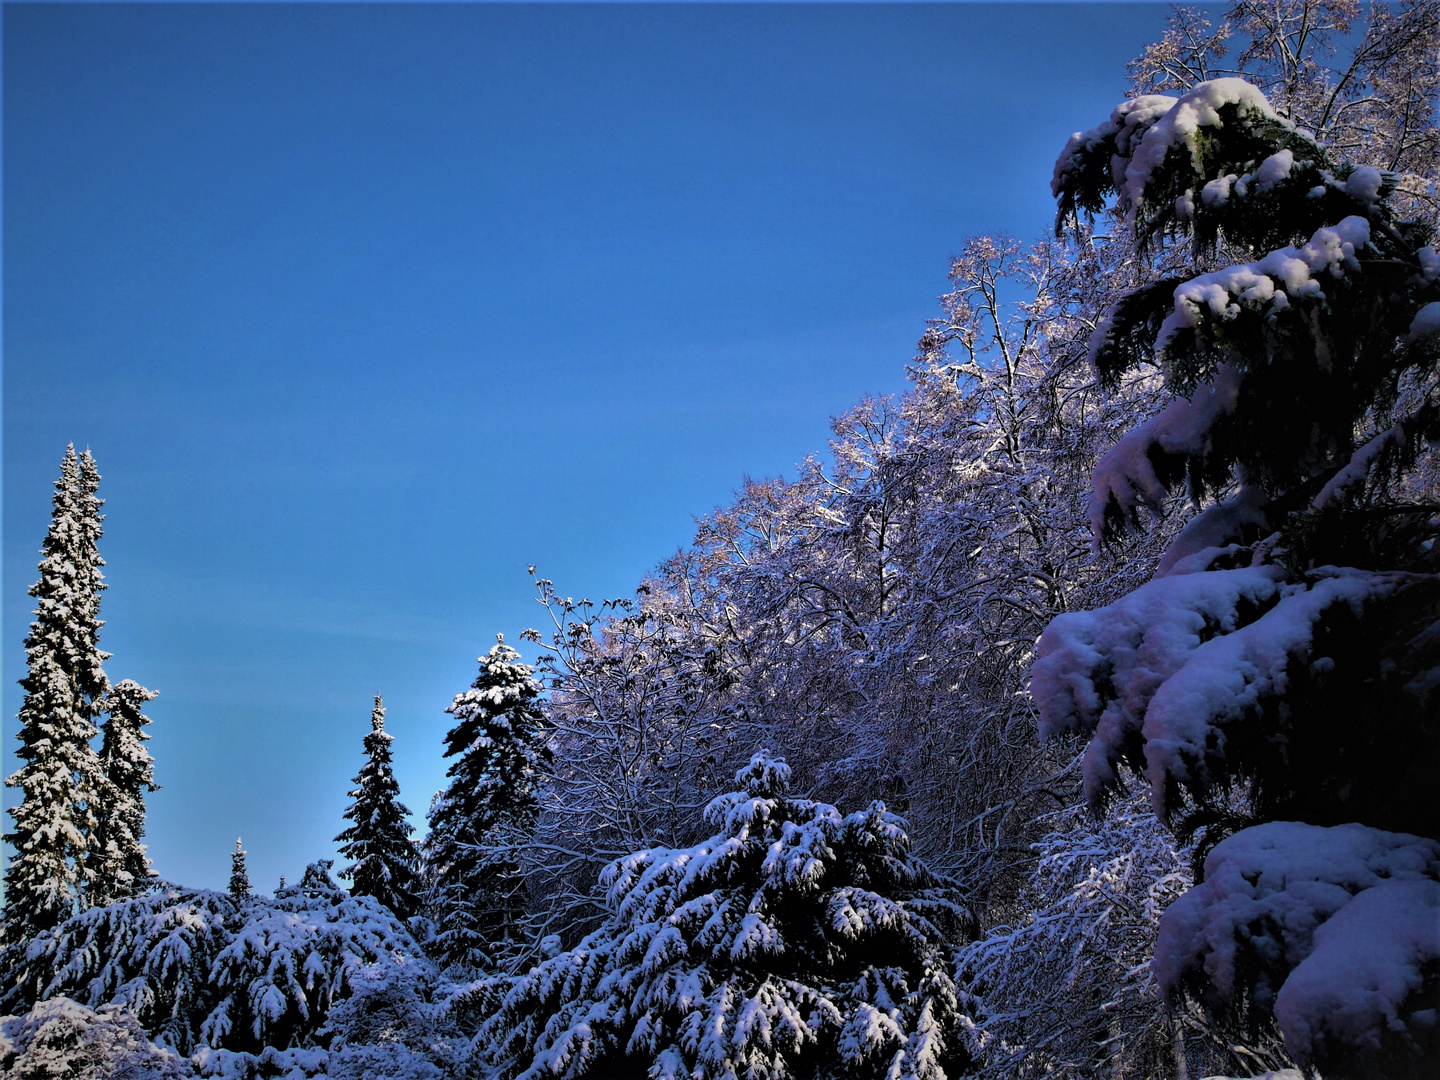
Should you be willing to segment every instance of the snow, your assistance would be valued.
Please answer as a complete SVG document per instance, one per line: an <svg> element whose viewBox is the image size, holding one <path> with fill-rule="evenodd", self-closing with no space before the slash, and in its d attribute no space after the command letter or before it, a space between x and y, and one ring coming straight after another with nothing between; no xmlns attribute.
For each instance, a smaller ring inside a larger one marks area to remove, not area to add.
<svg viewBox="0 0 1440 1080"><path fill-rule="evenodd" d="M1345 192L1368 209L1378 201L1385 176L1379 169L1366 165L1360 165L1350 174L1345 183Z"/></svg>
<svg viewBox="0 0 1440 1080"><path fill-rule="evenodd" d="M173 1052L150 1042L134 1017L116 1007L95 1011L64 996L41 1002L24 1015L0 1018L0 1074L12 1080L176 1080L193 1075L190 1063Z"/></svg>
<svg viewBox="0 0 1440 1080"><path fill-rule="evenodd" d="M1243 486L1237 494L1207 508L1190 520L1161 557L1154 576L1158 578L1176 574L1191 573L1206 569L1218 554L1240 536L1246 526L1268 531L1269 525L1265 510L1270 500L1262 489Z"/></svg>
<svg viewBox="0 0 1440 1080"><path fill-rule="evenodd" d="M1364 443L1352 456L1349 462L1330 479L1312 501L1312 509L1319 510L1327 506L1333 500L1364 481L1369 474L1370 467L1383 451L1392 445L1402 445L1407 440L1403 424L1397 424ZM1436 304L1437 315L1440 315L1440 304Z"/></svg>
<svg viewBox="0 0 1440 1080"><path fill-rule="evenodd" d="M1142 730L1146 768L1156 815L1166 821L1174 808L1169 803L1175 783L1189 783L1206 790L1216 778L1209 775L1211 760L1224 757L1226 728L1241 721L1264 699L1285 692L1288 668L1293 661L1309 659L1316 626L1333 607L1344 604L1359 614L1367 603L1390 594L1405 576L1330 568L1318 580L1283 586L1278 592L1279 601L1255 621L1200 643L1173 674L1156 688L1145 712ZM1116 756L1119 746L1105 746L1107 760ZM1200 575L1202 581L1218 574Z"/></svg>
<svg viewBox="0 0 1440 1080"><path fill-rule="evenodd" d="M1242 830L1218 844L1205 861L1205 880L1174 903L1161 919L1154 967L1161 989L1170 994L1201 971L1222 1001L1233 1001L1248 981L1255 980L1252 1001L1263 1010L1273 1007L1288 1049L1302 1060L1310 1060L1326 1039L1361 1047L1408 1039L1434 1017L1405 1011L1420 982L1422 965L1440 960L1440 845L1435 840L1374 829L1352 823L1328 828L1295 822L1271 822Z"/></svg>
<svg viewBox="0 0 1440 1080"><path fill-rule="evenodd" d="M967 917L947 888L911 856L903 822L878 804L843 817L833 806L787 796L788 766L762 752L736 775L741 789L713 799L705 815L721 831L690 848L654 848L619 859L606 872L608 920L573 949L547 959L508 985L502 1006L480 1028L478 1043L491 1049L501 1077L536 1078L579 1074L619 1050L652 1061L655 1075L779 1080L790 1075L795 1056L818 1049L873 1075L941 1080L946 1053L939 1033L952 1025L956 998L949 969L948 926Z"/></svg>
<svg viewBox="0 0 1440 1080"><path fill-rule="evenodd" d="M1282 149L1264 160L1254 174L1257 191L1266 191L1289 176L1294 166L1294 155L1290 149Z"/></svg>
<svg viewBox="0 0 1440 1080"><path fill-rule="evenodd" d="M1226 729L1267 698L1284 692L1288 665L1310 657L1316 624L1339 604L1360 612L1367 603L1390 594L1407 576L1323 567L1297 582L1286 582L1284 571L1274 565L1160 576L1107 607L1057 616L1040 637L1030 690L1039 712L1042 739L1073 732L1092 735L1083 759L1084 792L1095 805L1117 781L1116 765L1135 747L1141 747L1155 811L1163 820L1173 810L1169 802L1176 784L1207 788L1215 759L1223 758Z"/></svg>
<svg viewBox="0 0 1440 1080"><path fill-rule="evenodd" d="M1173 310L1162 323L1155 345L1156 356L1162 355L1171 341L1182 329L1198 327L1206 313L1221 320L1234 319L1245 308L1281 310L1289 306L1289 296L1325 298L1319 274L1340 278L1346 270L1360 269L1354 254L1370 241L1369 221L1353 215L1332 226L1319 228L1304 247L1290 246L1271 252L1257 262L1232 265L1187 281L1175 289Z"/></svg>
<svg viewBox="0 0 1440 1080"><path fill-rule="evenodd" d="M1420 308L1411 323L1406 339L1412 341L1440 333L1440 302L1430 302Z"/></svg>
<svg viewBox="0 0 1440 1080"><path fill-rule="evenodd" d="M41 987L43 996L68 995L91 1009L113 1004L131 1009L160 1042L187 1053L203 1045L224 1050L275 1036L303 1043L313 1037L333 1003L347 996L360 969L399 953L414 955L419 948L401 924L371 897L350 897L333 884L323 861L309 867L300 885L278 890L274 898L238 899L222 892L168 888L155 894L84 911L51 932L37 936L27 947L25 981Z"/></svg>
<svg viewBox="0 0 1440 1080"><path fill-rule="evenodd" d="M1424 1053L1424 1041L1434 1042L1436 1021L1433 994L1427 1008L1414 1008L1426 982L1426 970L1440 963L1440 880L1389 880L1361 892L1314 931L1314 950L1293 969L1276 998L1275 1015L1288 1047L1302 1062L1357 1046L1384 1053L1386 1043L1398 1043L1402 1052Z"/></svg>
<svg viewBox="0 0 1440 1080"><path fill-rule="evenodd" d="M1093 128L1072 134L1054 167L1051 187L1052 195L1058 196L1070 171L1077 167L1078 161L1084 154L1095 149L1112 136L1116 144L1115 183L1122 183L1124 166L1144 132L1175 105L1176 98L1162 95L1145 95L1120 103L1107 121Z"/></svg>
<svg viewBox="0 0 1440 1080"><path fill-rule="evenodd" d="M1225 204L1229 200L1232 186L1238 177L1233 173L1208 181L1201 190L1201 200L1207 206L1217 206Z"/></svg>
<svg viewBox="0 0 1440 1080"><path fill-rule="evenodd" d="M1229 633L1239 628L1242 610L1255 611L1273 602L1284 585L1284 571L1272 565L1172 576L1152 580L1105 608L1062 614L1052 621L1039 638L1030 691L1039 713L1042 740L1072 732L1094 734L1083 763L1086 796L1097 801L1115 780L1114 765L1126 743L1138 735L1153 696L1214 633Z"/></svg>
<svg viewBox="0 0 1440 1080"><path fill-rule="evenodd" d="M1246 81L1236 78L1224 78L1197 84L1175 101L1160 119L1147 129L1125 169L1123 186L1121 190L1122 199L1133 205L1142 203L1151 176L1173 149L1186 148L1199 167L1197 135L1202 128L1221 126L1220 107L1233 104L1252 110L1268 118L1279 120L1262 92Z"/></svg>
<svg viewBox="0 0 1440 1080"><path fill-rule="evenodd" d="M1090 508L1092 530L1097 539L1104 534L1107 508L1113 503L1118 506L1127 520L1133 520L1142 506L1158 515L1163 509L1167 492L1157 475L1151 457L1153 448L1174 455L1203 455L1208 448L1208 433L1220 417L1234 410L1243 378L1236 367L1221 364L1211 382L1197 388L1191 399L1176 399L1159 414L1128 432L1097 462L1092 477Z"/></svg>
<svg viewBox="0 0 1440 1080"><path fill-rule="evenodd" d="M1419 249L1416 254L1421 267L1421 276L1423 281L1427 283L1440 279L1440 253L1437 253L1433 247L1426 246Z"/></svg>

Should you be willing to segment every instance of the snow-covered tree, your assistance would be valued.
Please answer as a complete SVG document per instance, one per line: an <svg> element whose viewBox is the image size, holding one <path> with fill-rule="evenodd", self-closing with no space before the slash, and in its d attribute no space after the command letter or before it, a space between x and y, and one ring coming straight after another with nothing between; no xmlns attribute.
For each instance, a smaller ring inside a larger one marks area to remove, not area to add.
<svg viewBox="0 0 1440 1080"><path fill-rule="evenodd" d="M22 791L20 803L9 810L15 826L5 837L15 851L5 871L4 936L11 947L67 918L84 902L93 868L90 864L105 778L100 759L91 744L109 686L102 664L109 656L98 647L100 592L105 588L98 549L103 520L97 495L99 476L89 451L79 456L68 446L55 485L51 523L43 545L39 579L28 592L38 602L26 641L27 673L21 683L25 693L18 717L21 767L4 782Z"/></svg>
<svg viewBox="0 0 1440 1080"><path fill-rule="evenodd" d="M789 767L761 752L736 776L742 790L719 796L705 811L717 834L690 849L649 849L617 861L606 873L610 916L573 950L552 956L515 981L476 1037L500 1077L649 1076L666 1080L747 1077L753 1080L954 1076L966 1064L951 965L952 947L966 934L971 916L947 881L934 876L911 852L903 821L878 804L844 817L832 806L789 795Z"/></svg>
<svg viewBox="0 0 1440 1080"><path fill-rule="evenodd" d="M101 725L102 738L100 758L106 781L99 807L92 862L94 870L89 901L99 906L128 897L146 889L156 877L141 841L145 834L145 793L159 788L154 782L153 760L143 743L151 737L144 729L151 722L141 709L158 694L127 678L114 686L104 701L107 718Z"/></svg>
<svg viewBox="0 0 1440 1080"><path fill-rule="evenodd" d="M398 801L399 787L392 770L391 745L394 738L383 729L385 712L380 694L376 695L372 715L372 730L365 736L363 746L367 760L354 780L355 788L348 793L353 801L343 816L353 823L336 836L341 856L354 861L339 872L339 878L351 880L350 894L373 896L403 920L415 914L419 907L419 880L416 868L417 852L409 837L414 830L406 818L410 811Z"/></svg>
<svg viewBox="0 0 1440 1080"><path fill-rule="evenodd" d="M1243 794L1242 830L1219 845L1205 862L1205 881L1162 918L1155 966L1165 991L1194 991L1220 1016L1255 1024L1274 1016L1290 1053L1333 1078L1433 1073L1440 1045L1433 1018L1440 966L1440 873L1432 863L1440 816L1432 782L1440 767L1440 734L1434 673L1440 666L1436 504L1414 469L1440 431L1440 263L1428 225L1396 214L1394 173L1340 159L1239 78L1206 81L1175 97L1150 95L1121 104L1106 123L1073 136L1056 166L1054 185L1063 217L1101 209L1111 196L1142 244L1191 240L1192 270L1121 298L1090 339L1090 358L1106 382L1146 363L1162 369L1174 400L1117 442L1095 468L1091 509L1095 533L1113 539L1183 486L1197 503L1208 502L1161 559L1155 578L1106 608L1060 616L1043 633L1032 684L1043 734L1088 734L1083 777L1093 805L1104 805L1126 765L1146 775L1158 817L1216 840ZM1212 878L1238 875L1290 930L1272 931L1253 902L1244 917ZM1245 939L1282 941L1259 949L1265 964L1246 961ZM1208 947L1196 946L1195 926L1204 923Z"/></svg>
<svg viewBox="0 0 1440 1080"><path fill-rule="evenodd" d="M436 929L428 945L443 964L483 972L509 960L524 943L522 882L515 848L530 839L539 809L538 789L549 769L552 754L546 743L547 727L538 703L541 689L531 667L520 662L519 654L497 635L497 644L479 660L480 670L471 688L456 697L447 710L458 719L446 736L445 758L456 758L447 771L450 783L431 805L424 857L428 883L427 912Z"/></svg>
<svg viewBox="0 0 1440 1080"><path fill-rule="evenodd" d="M241 838L237 837L235 849L231 856L232 862L232 869L228 887L229 894L238 899L243 899L251 895L251 885L246 864L246 853L242 847Z"/></svg>

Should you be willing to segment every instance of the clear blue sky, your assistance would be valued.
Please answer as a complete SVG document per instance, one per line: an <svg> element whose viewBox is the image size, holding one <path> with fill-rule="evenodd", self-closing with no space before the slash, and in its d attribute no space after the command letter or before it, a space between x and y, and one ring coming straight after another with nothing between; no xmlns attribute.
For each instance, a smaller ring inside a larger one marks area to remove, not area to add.
<svg viewBox="0 0 1440 1080"><path fill-rule="evenodd" d="M235 837L243 835L259 889L330 853L376 689L384 692L405 801L420 815L443 778L444 709L495 637L538 623L527 563L572 595L621 595L692 534L692 517L727 499L744 475L780 474L827 440L827 418L869 393L897 392L952 255L970 234L997 229L1032 238L1050 224L1050 165L1071 131L1098 122L1124 92L1124 62L1161 29L1165 8L1157 6L9 6L4 7L4 479L3 690L7 775L38 547L65 443L93 449L104 477L108 673L160 690L151 710L160 791L150 797L150 853L167 879L222 887Z"/></svg>

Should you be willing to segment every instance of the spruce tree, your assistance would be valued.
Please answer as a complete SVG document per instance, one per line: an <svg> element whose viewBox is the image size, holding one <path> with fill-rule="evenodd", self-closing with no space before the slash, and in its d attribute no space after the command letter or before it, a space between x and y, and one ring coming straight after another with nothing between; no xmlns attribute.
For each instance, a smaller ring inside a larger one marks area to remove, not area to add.
<svg viewBox="0 0 1440 1080"><path fill-rule="evenodd" d="M1202 880L1161 919L1154 971L1164 991L1197 997L1221 1020L1252 1029L1274 1021L1295 1059L1334 1078L1435 1076L1440 1056L1440 803L1433 790L1440 763L1440 539L1433 445L1440 436L1440 260L1429 225L1395 212L1396 174L1339 158L1238 78L1201 83L1179 97L1146 96L1120 105L1105 124L1074 136L1054 171L1062 218L1103 208L1110 197L1142 245L1192 244L1188 271L1122 298L1090 338L1090 357L1102 381L1114 385L1145 364L1162 370L1174 400L1118 443L1096 466L1091 509L1096 534L1114 540L1183 487L1196 505L1209 501L1161 559L1153 579L1104 609L1061 615L1041 636L1032 687L1044 733L1086 733L1085 786L1097 810L1123 785L1126 767L1148 779L1156 815L1207 849Z"/></svg>
<svg viewBox="0 0 1440 1080"><path fill-rule="evenodd" d="M430 946L442 963L472 970L488 970L513 958L524 941L519 925L523 912L520 871L512 847L530 838L539 814L539 787L550 766L551 753L545 742L548 728L538 702L541 688L531 668L497 634L497 643L479 662L481 668L470 690L458 696L447 710L459 720L446 735L445 757L458 758L448 769L449 786L436 797L429 814L430 831L425 844L425 861L429 883L427 911L438 928Z"/></svg>
<svg viewBox="0 0 1440 1080"><path fill-rule="evenodd" d="M973 918L952 882L934 873L912 852L905 821L878 803L844 816L834 806L790 795L788 765L762 751L736 774L737 790L716 797L703 813L715 834L690 848L656 848L624 856L605 869L607 919L572 950L548 958L511 983L483 1021L476 1041L500 1080L546 1076L710 1080L943 1080L960 1075L969 1063L966 1030L952 973L953 947L973 934Z"/></svg>
<svg viewBox="0 0 1440 1080"><path fill-rule="evenodd" d="M342 855L354 862L340 871L338 876L351 881L351 896L372 896L403 920L418 912L419 905L415 847L408 837L414 831L407 819L408 809L398 801L399 787L392 772L391 735L383 730L385 712L380 694L376 695L372 715L372 729L363 740L366 762L354 780L355 788L348 793L353 801L343 816L353 823L336 837Z"/></svg>
<svg viewBox="0 0 1440 1080"><path fill-rule="evenodd" d="M143 743L151 737L144 730L152 721L140 710L158 694L127 678L113 687L104 704L108 715L102 726L101 759L106 783L98 814L91 903L106 904L142 893L156 876L141 840L145 833L145 792L159 789L154 782L153 760Z"/></svg>
<svg viewBox="0 0 1440 1080"><path fill-rule="evenodd" d="M89 451L77 457L72 444L67 448L55 486L51 524L43 545L39 579L28 591L38 602L26 641L27 675L20 681L25 693L19 714L22 767L4 781L22 792L21 802L10 810L15 826L5 837L15 852L5 872L4 936L12 946L61 922L86 902L98 809L105 783L103 768L91 742L109 685L102 664L109 656L98 647L100 594L104 587L98 543L102 530L101 500L97 496L99 476Z"/></svg>
<svg viewBox="0 0 1440 1080"><path fill-rule="evenodd" d="M251 886L246 865L246 853L242 847L241 839L237 837L236 847L232 857L232 871L228 887L228 891L231 896L241 900L251 895Z"/></svg>

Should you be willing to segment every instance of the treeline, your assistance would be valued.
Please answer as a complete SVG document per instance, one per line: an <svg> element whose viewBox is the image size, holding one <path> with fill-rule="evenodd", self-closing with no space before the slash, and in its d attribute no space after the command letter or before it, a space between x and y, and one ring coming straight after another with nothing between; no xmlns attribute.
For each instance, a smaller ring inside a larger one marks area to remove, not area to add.
<svg viewBox="0 0 1440 1080"><path fill-rule="evenodd" d="M208 1075L793 1078L1251 1075L1295 1066L1330 1077L1425 1077L1440 1059L1440 820L1429 792L1440 769L1440 513L1434 445L1440 437L1440 128L1440 7L1277 0L1238 4L1217 20L1184 8L1131 68L1133 97L1066 146L1054 170L1057 236L1028 246L993 236L966 241L900 399L867 401L835 421L829 454L806 461L793 479L749 483L628 598L591 602L535 582L549 623L520 635L538 654L530 666L501 639L451 706L448 780L417 843L400 805L379 698L341 835L348 895L317 862L299 885L254 897L241 871L225 894L150 883L132 799L123 834L101 824L120 781L32 758L17 821L6 883L6 980L0 1066L74 1055ZM142 688L124 708L98 675L98 509L93 462L62 476L89 510L55 514L38 591L54 576L80 631L48 633L44 598L30 639L89 643L33 655L20 737L36 748L64 715L72 758L109 702L140 733ZM139 735L116 737L129 789L151 783Z"/></svg>

